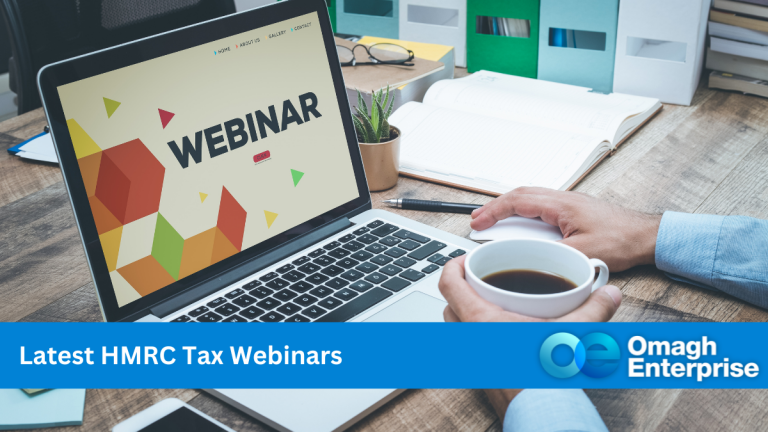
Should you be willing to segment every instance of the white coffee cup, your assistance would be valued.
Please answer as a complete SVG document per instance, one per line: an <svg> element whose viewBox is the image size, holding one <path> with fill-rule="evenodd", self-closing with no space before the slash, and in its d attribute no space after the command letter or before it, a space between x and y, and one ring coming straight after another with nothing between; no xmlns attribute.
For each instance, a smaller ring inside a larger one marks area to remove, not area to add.
<svg viewBox="0 0 768 432"><path fill-rule="evenodd" d="M558 242L529 239L516 239L489 242L478 247L469 253L465 262L465 278L482 298L501 307L506 310L537 318L554 318L562 316L574 310L584 303L593 291L607 283L609 274L608 266L600 259L590 259L578 250ZM486 283L481 279L494 273L508 270L526 270L543 271L556 274L568 279L579 286L568 291L554 294L524 294L500 289ZM595 267L600 269L599 278L595 280Z"/></svg>

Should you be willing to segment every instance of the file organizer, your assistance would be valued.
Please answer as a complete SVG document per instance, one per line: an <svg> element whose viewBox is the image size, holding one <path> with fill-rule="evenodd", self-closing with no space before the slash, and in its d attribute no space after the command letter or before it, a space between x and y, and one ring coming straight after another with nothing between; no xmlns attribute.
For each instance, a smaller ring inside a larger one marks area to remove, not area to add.
<svg viewBox="0 0 768 432"><path fill-rule="evenodd" d="M248 9L279 1L287 1L285 0L235 0L236 7L237 11L245 10L238 8L238 3L245 5L253 5L245 8ZM336 32L336 0L325 0L327 5L328 10L332 28L333 31Z"/></svg>
<svg viewBox="0 0 768 432"><path fill-rule="evenodd" d="M332 27L334 34L337 30L336 29L336 0L326 0L326 2Z"/></svg>
<svg viewBox="0 0 768 432"><path fill-rule="evenodd" d="M466 67L466 30L467 20L466 16L467 10L466 0L400 0L399 25L399 39L409 41L429 43L453 46L456 66Z"/></svg>
<svg viewBox="0 0 768 432"><path fill-rule="evenodd" d="M706 29L711 0L622 0L619 14L617 48L615 66L614 91L629 94L658 98L663 102L682 105L690 105L701 76L706 42Z"/></svg>
<svg viewBox="0 0 768 432"><path fill-rule="evenodd" d="M238 12L262 6L280 1L287 1L285 0L234 0L236 11ZM336 32L336 10L335 6L336 0L325 0L327 5L330 19L333 31Z"/></svg>
<svg viewBox="0 0 768 432"><path fill-rule="evenodd" d="M539 12L540 0L467 0L466 46L467 50L467 67L470 73L480 70L486 70L531 78L537 78L538 54ZM476 23L478 16L523 19L529 20L531 32L529 38L520 38L483 34L477 34Z"/></svg>
<svg viewBox="0 0 768 432"><path fill-rule="evenodd" d="M399 0L336 0L336 28L338 33L356 35L365 35L395 39L399 38Z"/></svg>
<svg viewBox="0 0 768 432"><path fill-rule="evenodd" d="M613 73L614 69L619 0L541 0L539 42L538 79L591 88L596 92L609 93L613 91ZM576 48L550 46L550 29L564 29L577 31ZM579 35L584 32L605 33L604 50L578 48Z"/></svg>

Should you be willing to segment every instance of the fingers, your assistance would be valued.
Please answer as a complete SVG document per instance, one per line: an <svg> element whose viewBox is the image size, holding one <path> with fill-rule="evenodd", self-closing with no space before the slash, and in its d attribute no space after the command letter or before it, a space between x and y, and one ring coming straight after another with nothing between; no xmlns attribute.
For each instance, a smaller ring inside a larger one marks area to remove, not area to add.
<svg viewBox="0 0 768 432"><path fill-rule="evenodd" d="M474 219L481 215L482 213L486 211L490 204L492 204L498 201L508 195L515 194L533 194L548 195L554 192L560 192L555 190L546 188L538 187L519 187L491 201L482 207L473 211L471 217Z"/></svg>
<svg viewBox="0 0 768 432"><path fill-rule="evenodd" d="M481 298L469 284L464 280L464 264L466 257L460 257L449 261L445 266L439 284L439 289L450 305L444 309L443 315L446 322L508 321L520 322L537 320L521 315L503 311L503 309ZM569 314L555 320L566 322L605 322L611 319L621 304L622 296L621 291L615 286L607 285L593 292L583 305Z"/></svg>
<svg viewBox="0 0 768 432"><path fill-rule="evenodd" d="M490 320L490 317L503 309L481 298L464 279L464 264L466 257L462 256L448 261L444 267L439 284L439 289L448 302L452 311L458 320L465 322ZM444 311L444 316L447 320L448 316L446 316L447 311Z"/></svg>
<svg viewBox="0 0 768 432"><path fill-rule="evenodd" d="M446 306L443 313L445 323L446 322L461 322L461 321L457 315L453 311L450 305Z"/></svg>
<svg viewBox="0 0 768 432"><path fill-rule="evenodd" d="M561 196L553 195L550 193L543 194L533 193L509 193L485 205L484 210L477 215L473 214L474 219L470 224L472 228L479 231L489 228L499 221L515 215L531 218L539 217L546 222L555 226L559 226L558 222L564 200Z"/></svg>
<svg viewBox="0 0 768 432"><path fill-rule="evenodd" d="M569 314L555 320L565 322L606 322L610 320L620 306L622 297L621 291L617 287L610 285L606 285L593 292L583 305Z"/></svg>

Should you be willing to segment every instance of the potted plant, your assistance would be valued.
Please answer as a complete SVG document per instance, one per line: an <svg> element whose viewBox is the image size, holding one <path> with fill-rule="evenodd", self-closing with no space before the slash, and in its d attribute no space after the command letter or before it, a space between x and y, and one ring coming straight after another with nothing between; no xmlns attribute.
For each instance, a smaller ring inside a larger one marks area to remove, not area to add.
<svg viewBox="0 0 768 432"><path fill-rule="evenodd" d="M372 100L370 114L368 107L359 90L357 91L358 103L353 119L362 156L368 184L369 191L379 191L391 188L396 185L399 173L400 131L395 127L389 124L388 119L393 110L394 104L394 94L390 94L388 85L385 94L384 89L372 92Z"/></svg>

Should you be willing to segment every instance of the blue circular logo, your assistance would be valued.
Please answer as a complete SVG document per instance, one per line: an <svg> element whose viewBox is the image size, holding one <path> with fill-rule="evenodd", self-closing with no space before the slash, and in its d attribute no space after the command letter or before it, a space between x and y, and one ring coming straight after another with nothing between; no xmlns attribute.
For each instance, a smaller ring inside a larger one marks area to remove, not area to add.
<svg viewBox="0 0 768 432"><path fill-rule="evenodd" d="M618 368L620 356L619 346L613 338L603 333L591 333L580 339L571 334L562 332L554 334L547 338L542 345L540 351L540 362L547 373L556 378L569 378L581 372L592 378L600 378L610 375ZM565 366L559 366L552 359L553 350L560 345L565 345L573 351L573 360Z"/></svg>

